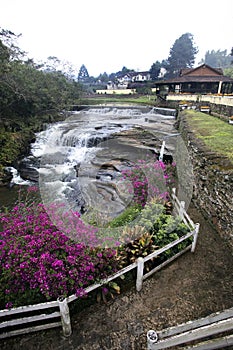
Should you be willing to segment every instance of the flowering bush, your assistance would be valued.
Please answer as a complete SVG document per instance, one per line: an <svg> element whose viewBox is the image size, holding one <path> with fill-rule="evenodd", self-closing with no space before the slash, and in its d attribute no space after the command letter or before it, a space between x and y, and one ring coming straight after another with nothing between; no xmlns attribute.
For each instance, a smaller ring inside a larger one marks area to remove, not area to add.
<svg viewBox="0 0 233 350"><path fill-rule="evenodd" d="M140 160L131 169L127 169L122 171L123 178L130 181L133 189L128 189L131 193L133 190L134 201L144 207L147 201L155 197L163 199L168 201L169 195L168 188L171 184L173 180L172 178L173 172L172 167L176 166L173 163L172 166L168 166L161 161L156 160L148 163L146 160Z"/></svg>
<svg viewBox="0 0 233 350"><path fill-rule="evenodd" d="M88 246L82 242L72 240L52 223L43 205L39 204L28 207L21 203L14 207L12 211L7 214L1 214L0 219L3 229L0 233L0 256L1 260L0 275L0 308L22 305L29 303L44 301L56 298L62 295L66 296L74 293L79 296L84 295L84 288L95 281L106 276L116 270L115 253L113 249L104 249ZM76 215L77 220L73 223L78 235L79 231L78 222L80 225L81 236L84 234L85 226L81 221L78 215ZM86 232L90 232L90 228L86 226ZM91 238L96 239L92 231Z"/></svg>

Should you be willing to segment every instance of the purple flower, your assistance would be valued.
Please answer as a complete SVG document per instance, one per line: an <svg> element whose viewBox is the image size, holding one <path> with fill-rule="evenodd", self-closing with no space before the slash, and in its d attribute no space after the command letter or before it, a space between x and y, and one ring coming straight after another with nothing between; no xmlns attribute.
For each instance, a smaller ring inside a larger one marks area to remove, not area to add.
<svg viewBox="0 0 233 350"><path fill-rule="evenodd" d="M13 307L13 303L12 302L8 302L7 304L6 302L5 308L8 309L12 308Z"/></svg>

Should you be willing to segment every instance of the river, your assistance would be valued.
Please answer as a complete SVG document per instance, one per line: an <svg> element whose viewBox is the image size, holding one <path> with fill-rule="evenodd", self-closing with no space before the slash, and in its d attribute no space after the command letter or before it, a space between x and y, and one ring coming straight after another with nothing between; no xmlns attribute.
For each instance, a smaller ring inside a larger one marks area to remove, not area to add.
<svg viewBox="0 0 233 350"><path fill-rule="evenodd" d="M29 156L22 160L17 173L14 169L14 177L9 187L0 188L1 206L11 207L17 198L18 190L33 185L38 186L42 201L46 204L59 200L65 203L67 209L82 211L86 204L97 207L102 210L107 207L110 214L123 211L132 198L124 195L125 188L115 191L112 182L117 182L122 169L131 163L148 156L148 151L151 156L159 153L162 143L166 138L165 154L172 154L175 161L179 162L180 154L174 151L179 137L174 126L176 111L171 109L163 109L146 106L96 106L72 113L63 121L49 125L46 129L36 135L36 141L32 144ZM137 130L144 131L147 138L139 144L129 138L126 131L137 132ZM116 200L111 199L117 196ZM117 139L116 135L120 135Z"/></svg>

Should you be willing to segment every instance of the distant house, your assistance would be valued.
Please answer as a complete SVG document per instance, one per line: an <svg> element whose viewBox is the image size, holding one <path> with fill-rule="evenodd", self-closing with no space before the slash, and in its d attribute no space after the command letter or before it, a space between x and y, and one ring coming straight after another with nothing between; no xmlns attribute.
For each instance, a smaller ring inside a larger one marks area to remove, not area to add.
<svg viewBox="0 0 233 350"><path fill-rule="evenodd" d="M132 82L145 82L151 80L150 73L147 71L143 72L139 72L135 73L136 74L132 76Z"/></svg>
<svg viewBox="0 0 233 350"><path fill-rule="evenodd" d="M133 72L130 72L126 73L127 74L117 76L117 80L118 84L123 85L125 85L131 82L132 82L132 78L134 73Z"/></svg>
<svg viewBox="0 0 233 350"><path fill-rule="evenodd" d="M113 90L117 89L117 85L113 82L112 81L108 81L107 85L107 89L109 90Z"/></svg>
<svg viewBox="0 0 233 350"><path fill-rule="evenodd" d="M167 92L180 93L191 93L210 94L208 93L217 94L229 94L233 93L233 79L229 77L223 75L223 72L221 68L214 68L206 64L202 64L201 66L194 68L189 68L181 69L179 76L175 78L168 80L158 81L155 83L156 85L157 92L167 90Z"/></svg>
<svg viewBox="0 0 233 350"><path fill-rule="evenodd" d="M143 82L149 81L151 79L150 74L148 71L142 72L137 72L131 71L121 75L117 76L117 84L118 88L122 89L127 88L130 83Z"/></svg>

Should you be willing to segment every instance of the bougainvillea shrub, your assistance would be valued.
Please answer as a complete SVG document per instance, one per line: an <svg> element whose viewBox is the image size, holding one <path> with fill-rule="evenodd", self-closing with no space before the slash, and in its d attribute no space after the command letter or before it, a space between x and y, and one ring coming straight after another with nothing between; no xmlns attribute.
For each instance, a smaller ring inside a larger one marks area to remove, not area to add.
<svg viewBox="0 0 233 350"><path fill-rule="evenodd" d="M145 160L140 160L131 168L123 170L122 173L123 179L130 181L132 186L128 190L133 193L134 201L139 204L143 207L146 205L147 201L153 198L160 198L164 200L169 200L169 193L171 186L174 181L173 177L174 173L175 163L167 165L163 162L155 159L153 162L148 162Z"/></svg>
<svg viewBox="0 0 233 350"><path fill-rule="evenodd" d="M71 239L54 225L50 219L47 212L42 204L32 205L28 207L21 203L14 207L12 211L6 214L1 214L0 221L3 229L0 233L0 257L1 261L0 274L0 298L1 308L22 305L29 303L55 299L60 296L66 296L74 293L79 296L84 295L84 288L100 278L103 278L116 270L115 250L111 249L95 248L95 241L93 246L82 243ZM78 232L78 222L80 223L80 227L81 235L83 235L85 226L80 219L73 224ZM90 233L90 227L86 227L86 231L90 239L96 239L94 232Z"/></svg>

